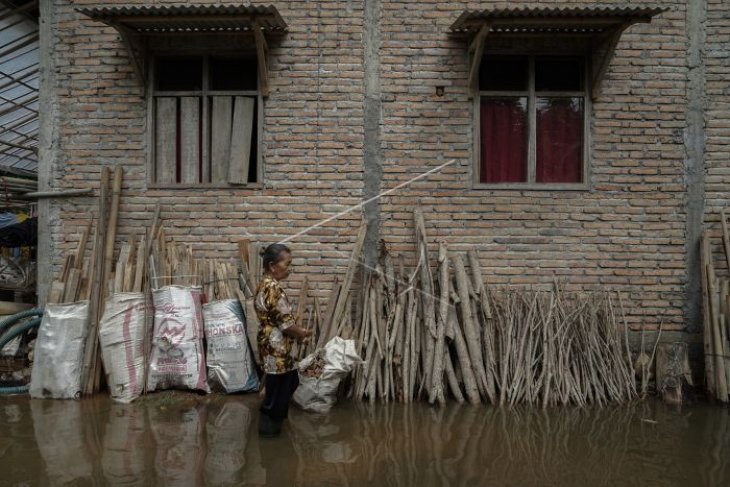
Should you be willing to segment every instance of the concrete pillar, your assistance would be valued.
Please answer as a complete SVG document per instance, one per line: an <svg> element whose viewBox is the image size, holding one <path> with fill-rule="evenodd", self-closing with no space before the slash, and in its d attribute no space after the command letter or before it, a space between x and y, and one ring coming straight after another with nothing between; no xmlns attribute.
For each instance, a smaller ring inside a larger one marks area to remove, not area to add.
<svg viewBox="0 0 730 487"><path fill-rule="evenodd" d="M40 84L39 89L39 110L38 191L49 191L53 186L54 169L58 155L58 103L56 85L56 68L54 46L58 44L57 33L56 10L53 0L41 0L39 6L40 10L39 27L40 44L39 63ZM53 250L53 243L51 225L58 219L53 217L55 206L51 199L40 199L38 206L37 283L38 304L44 306L52 277L51 269Z"/></svg>
<svg viewBox="0 0 730 487"><path fill-rule="evenodd" d="M380 43L380 29L379 22L381 14L381 0L364 0L364 25L363 29L364 59L364 147L363 174L364 181L363 196L363 201L371 201L364 205L363 210L368 226L363 252L366 269L365 275L369 269L374 268L377 260L380 222L380 199L376 198L382 189L382 179L383 175L381 141L381 129L382 109L380 79L380 59L379 55Z"/></svg>
<svg viewBox="0 0 730 487"><path fill-rule="evenodd" d="M687 331L697 332L702 330L702 299L701 266L699 247L699 239L703 229L705 205L705 115L706 103L705 92L706 74L705 59L707 0L687 0L686 28L688 41L687 59L688 73L686 123L684 131L685 157L684 167L686 182L686 264L687 274L685 310L685 320Z"/></svg>

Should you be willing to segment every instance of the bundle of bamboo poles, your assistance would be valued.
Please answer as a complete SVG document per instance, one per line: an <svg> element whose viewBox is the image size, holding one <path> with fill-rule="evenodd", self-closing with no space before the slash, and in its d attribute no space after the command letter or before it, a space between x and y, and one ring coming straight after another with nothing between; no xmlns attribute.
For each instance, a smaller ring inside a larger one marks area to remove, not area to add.
<svg viewBox="0 0 730 487"><path fill-rule="evenodd" d="M196 285L203 285L203 271L208 272L203 260L194 258L191 245L177 244L167 241L164 230L161 225L152 243L149 258L149 272L153 289L171 285L189 286Z"/></svg>
<svg viewBox="0 0 730 487"><path fill-rule="evenodd" d="M143 291L143 280L145 273L145 262L146 240L144 235L137 245L134 235L131 235L127 242L122 245L114 271L109 278L108 283L108 294L128 292L134 292L139 293Z"/></svg>
<svg viewBox="0 0 730 487"><path fill-rule="evenodd" d="M79 242L75 251L66 253L61 270L57 278L51 282L47 302L53 304L74 302L80 299L86 299L90 290L89 273L89 262L84 260L84 253L89 237L91 226L90 221L83 229L79 238Z"/></svg>
<svg viewBox="0 0 730 487"><path fill-rule="evenodd" d="M241 292L239 277L240 276L238 267L235 263L229 262L224 262L214 259L205 259L202 268L205 273L202 280L204 284L204 291L208 301L228 299L238 299Z"/></svg>
<svg viewBox="0 0 730 487"><path fill-rule="evenodd" d="M701 253L703 304L703 317L706 387L710 396L723 403L728 403L730 388L730 279L717 276L713 262L712 254L708 232L704 231L701 240ZM721 215L723 248L728 268L730 270L730 235L728 228L726 211L722 210Z"/></svg>
<svg viewBox="0 0 730 487"><path fill-rule="evenodd" d="M396 255L391 257L384 248L377 268L370 275L360 306L363 312L354 332L365 366L354 373L350 395L356 399L409 402L422 397L432 403L444 403L448 393L459 402L511 405L523 403L547 406L558 404L600 404L629 401L637 396L628 341L628 330L625 325L622 334L614 296L608 292L566 294L557 284L549 291L499 291L485 286L476 250L467 251L470 274L461 255L450 255L445 241L439 245L437 280L431 273L422 214L415 210L417 263L414 270L407 273Z"/></svg>
<svg viewBox="0 0 730 487"><path fill-rule="evenodd" d="M38 185L37 180L28 178L8 176L0 176L0 187L9 193L25 193L35 191L37 191Z"/></svg>

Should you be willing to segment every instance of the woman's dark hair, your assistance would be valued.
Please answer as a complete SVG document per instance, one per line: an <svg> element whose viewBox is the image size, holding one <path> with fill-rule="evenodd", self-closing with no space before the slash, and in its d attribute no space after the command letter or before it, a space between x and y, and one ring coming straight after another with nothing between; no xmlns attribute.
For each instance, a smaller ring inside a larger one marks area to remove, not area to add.
<svg viewBox="0 0 730 487"><path fill-rule="evenodd" d="M284 244L275 243L268 246L262 251L263 267L264 271L269 271L270 266L279 262L282 258L282 254L287 253L291 253L290 249Z"/></svg>

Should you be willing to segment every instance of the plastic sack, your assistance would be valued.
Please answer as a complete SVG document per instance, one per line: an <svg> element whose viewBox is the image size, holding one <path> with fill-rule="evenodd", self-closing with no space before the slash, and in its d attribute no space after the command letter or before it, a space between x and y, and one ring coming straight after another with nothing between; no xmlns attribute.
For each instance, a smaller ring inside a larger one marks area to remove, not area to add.
<svg viewBox="0 0 730 487"><path fill-rule="evenodd" d="M144 389L145 371L145 362L144 349L146 312L147 304L143 293L116 293L107 298L104 313L99 324L99 336L103 361L112 400L129 403L141 395Z"/></svg>
<svg viewBox="0 0 730 487"><path fill-rule="evenodd" d="M167 286L153 291L154 323L147 386L149 391L165 389L195 389L208 392L206 380L204 352L203 347L203 331L201 309L201 287Z"/></svg>
<svg viewBox="0 0 730 487"><path fill-rule="evenodd" d="M48 304L45 308L35 345L34 362L31 373L30 396L34 398L80 398L85 344L88 329L89 301L81 301L67 304Z"/></svg>
<svg viewBox="0 0 730 487"><path fill-rule="evenodd" d="M300 384L293 394L293 403L305 411L326 414L337 401L337 392L340 381L350 373L355 365L363 363L356 351L354 340L344 340L339 337L334 337L320 350L315 351L300 362L298 367ZM315 377L307 376L304 372L319 358L324 361L321 373Z"/></svg>
<svg viewBox="0 0 730 487"><path fill-rule="evenodd" d="M203 314L205 334L207 343L207 352L206 359L208 370L207 376L210 387L214 390L228 393L258 390L259 384L258 376L246 334L246 324L242 308L238 300L234 299L228 299L213 302L203 305Z"/></svg>

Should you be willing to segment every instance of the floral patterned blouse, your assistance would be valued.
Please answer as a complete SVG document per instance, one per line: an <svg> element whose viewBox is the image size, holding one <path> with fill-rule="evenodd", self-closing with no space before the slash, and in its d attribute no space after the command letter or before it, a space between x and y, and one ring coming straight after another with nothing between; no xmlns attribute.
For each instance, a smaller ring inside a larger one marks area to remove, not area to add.
<svg viewBox="0 0 730 487"><path fill-rule="evenodd" d="M287 297L278 281L269 275L265 275L258 285L254 303L256 312L260 325L257 337L259 352L261 356L264 372L268 374L282 374L294 369L294 359L290 355L293 339L282 332L296 323Z"/></svg>

